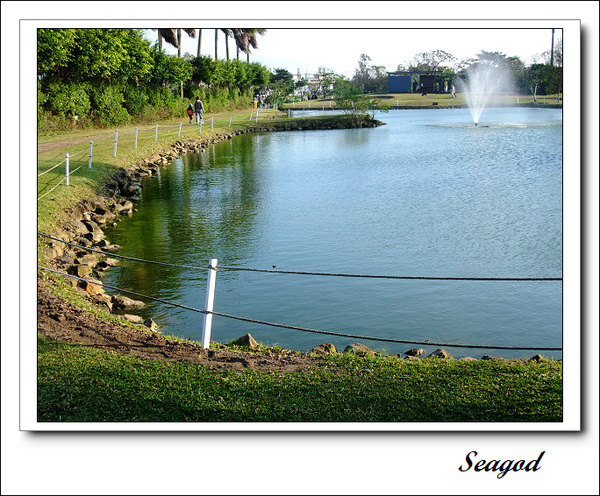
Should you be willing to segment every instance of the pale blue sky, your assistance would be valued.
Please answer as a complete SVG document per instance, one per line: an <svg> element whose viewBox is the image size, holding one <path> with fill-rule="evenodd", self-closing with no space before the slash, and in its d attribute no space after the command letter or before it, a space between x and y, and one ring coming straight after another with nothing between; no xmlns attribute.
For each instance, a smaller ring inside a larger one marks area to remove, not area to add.
<svg viewBox="0 0 600 496"><path fill-rule="evenodd" d="M551 28L521 29L495 28L476 28L483 23L475 23L471 29L423 28L414 27L402 28L389 27L390 23L381 23L381 28L367 28L353 29L344 27L338 28L334 22L329 22L330 27L314 28L269 28L265 35L258 38L258 49L252 51L251 61L259 62L270 68L284 68L294 73L298 71L312 73L322 66L350 77L358 65L359 56L364 53L371 58L371 64L385 66L388 71L395 71L398 65L407 62L419 53L441 49L460 59L473 57L481 51L501 52L508 56L518 55L525 64L532 63L534 56L551 49L552 33ZM202 28L202 54L214 56L215 28ZM182 43L184 52L196 54L198 41L184 34ZM218 58L225 58L224 34L219 33ZM230 57L235 57L235 43L230 39ZM156 32L147 31L148 40L156 41ZM222 21L224 27L235 25L235 21ZM164 45L169 53L177 53L175 48ZM562 36L559 29L555 34L555 42ZM264 27L259 23L254 23L253 27ZM368 24L376 27L377 22Z"/></svg>

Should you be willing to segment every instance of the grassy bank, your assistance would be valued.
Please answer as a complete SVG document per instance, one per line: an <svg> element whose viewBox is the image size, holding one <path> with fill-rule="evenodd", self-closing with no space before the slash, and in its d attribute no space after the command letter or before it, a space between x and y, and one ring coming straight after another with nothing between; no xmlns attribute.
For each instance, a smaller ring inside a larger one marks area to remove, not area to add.
<svg viewBox="0 0 600 496"><path fill-rule="evenodd" d="M406 107L410 108L429 107L437 106L442 107L463 107L467 106L467 102L465 94L459 92L454 99L450 94L442 94L428 93L425 97L420 93L391 93L389 94L370 94L369 96L375 99L378 99L381 105L386 105L391 108L398 107ZM534 103L532 95L507 95L505 96L492 96L487 104L489 106L534 106L542 108L550 108L557 105L562 106L562 98L557 99L557 95L538 96ZM315 100L290 103L284 104L285 109L323 109L335 108L335 102L330 99L321 99Z"/></svg>
<svg viewBox="0 0 600 496"><path fill-rule="evenodd" d="M105 422L141 421L152 422L419 422L553 422L562 420L562 362L478 361L445 360L434 358L412 361L390 358L361 358L348 354L320 359L311 372L293 373L211 370L203 366L140 360L70 344L60 343L40 337L38 343L38 421Z"/></svg>

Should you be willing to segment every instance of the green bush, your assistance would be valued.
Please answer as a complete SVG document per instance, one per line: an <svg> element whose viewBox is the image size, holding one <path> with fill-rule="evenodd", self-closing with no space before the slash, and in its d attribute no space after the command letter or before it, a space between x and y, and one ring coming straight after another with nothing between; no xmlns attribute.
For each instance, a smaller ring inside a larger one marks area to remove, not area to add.
<svg viewBox="0 0 600 496"><path fill-rule="evenodd" d="M143 89L136 87L128 87L125 91L124 97L125 101L125 107L129 114L133 116L134 115L143 114L149 101L149 97L148 97Z"/></svg>
<svg viewBox="0 0 600 496"><path fill-rule="evenodd" d="M98 88L93 91L93 95L95 114L99 122L104 125L114 125L126 123L130 121L130 117L127 111L123 106L124 98L122 91L117 86L111 85Z"/></svg>
<svg viewBox="0 0 600 496"><path fill-rule="evenodd" d="M88 116L91 106L87 85L83 83L67 84L56 82L48 85L43 93L40 85L38 85L38 110L41 104L54 114L61 116Z"/></svg>

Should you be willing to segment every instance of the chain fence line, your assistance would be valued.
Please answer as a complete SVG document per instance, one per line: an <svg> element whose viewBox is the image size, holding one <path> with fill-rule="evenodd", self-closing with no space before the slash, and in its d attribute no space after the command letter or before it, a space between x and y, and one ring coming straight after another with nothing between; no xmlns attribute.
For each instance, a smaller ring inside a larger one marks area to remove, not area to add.
<svg viewBox="0 0 600 496"><path fill-rule="evenodd" d="M312 333L357 339L428 346L449 347L472 349L487 349L533 351L561 351L563 347L520 347L439 343L427 341L413 341L379 337L348 334L276 323L236 316L210 310L203 310L156 298L121 288L90 280L38 265L38 269L47 271L111 289L168 305L208 315L214 315L235 320L280 328ZM109 253L104 251L78 245L38 232L41 236L89 251L133 261L171 267L176 267L195 270L204 270L208 269L215 272L220 268L239 269L235 267L213 265L203 266L193 266L151 261ZM293 271L274 271L278 273L310 275L322 275L344 277L371 277L367 275L324 273L312 273ZM406 277L396 276L374 276L378 278L404 279ZM473 278L477 280L507 280L506 278L499 279L487 278ZM249 269L256 272L274 272L270 270ZM509 280L533 280L530 278L520 279L510 278ZM559 280L552 277L552 279L532 279L535 280ZM452 278L449 280L463 280L466 278ZM426 280L437 279L427 277ZM409 280L415 277L408 277Z"/></svg>
<svg viewBox="0 0 600 496"><path fill-rule="evenodd" d="M449 343L439 343L427 341L415 341L369 336L348 334L289 325L282 324L236 316L219 312L203 310L171 302L128 290L105 284L98 281L94 281L38 265L38 269L104 287L161 303L207 315L209 314L240 321L259 324L274 327L333 336L393 343L443 347L450 347L472 349L489 349L504 350L527 351L562 351L562 347L517 347L482 345L472 345Z"/></svg>

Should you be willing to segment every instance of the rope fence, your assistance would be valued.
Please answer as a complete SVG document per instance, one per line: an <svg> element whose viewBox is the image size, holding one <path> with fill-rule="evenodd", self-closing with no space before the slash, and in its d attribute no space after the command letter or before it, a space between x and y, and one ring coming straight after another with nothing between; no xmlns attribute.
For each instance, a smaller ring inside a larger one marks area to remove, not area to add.
<svg viewBox="0 0 600 496"><path fill-rule="evenodd" d="M449 280L494 281L562 281L562 278L521 278L441 277L395 276L313 272L289 271L222 266L218 265L216 259L212 259L207 267L174 264L152 261L109 253L115 257L133 261L165 266L196 270L208 270L208 275L205 310L203 310L160 299L147 295L104 284L98 281L92 281L76 276L38 265L39 269L104 287L168 305L204 314L205 318L202 335L202 344L203 348L209 348L212 319L213 315L234 320L303 332L374 341L425 346L450 347L472 349L486 349L528 351L562 351L562 347L522 347L487 345L480 345L449 343L439 343L427 341L416 341L370 336L348 334L336 332L289 325L247 318L213 311L216 274L218 270L223 269L257 272L305 275L315 275L339 277L349 277L385 279ZM76 247L81 249L106 255L104 251L78 245L38 232L38 235Z"/></svg>

